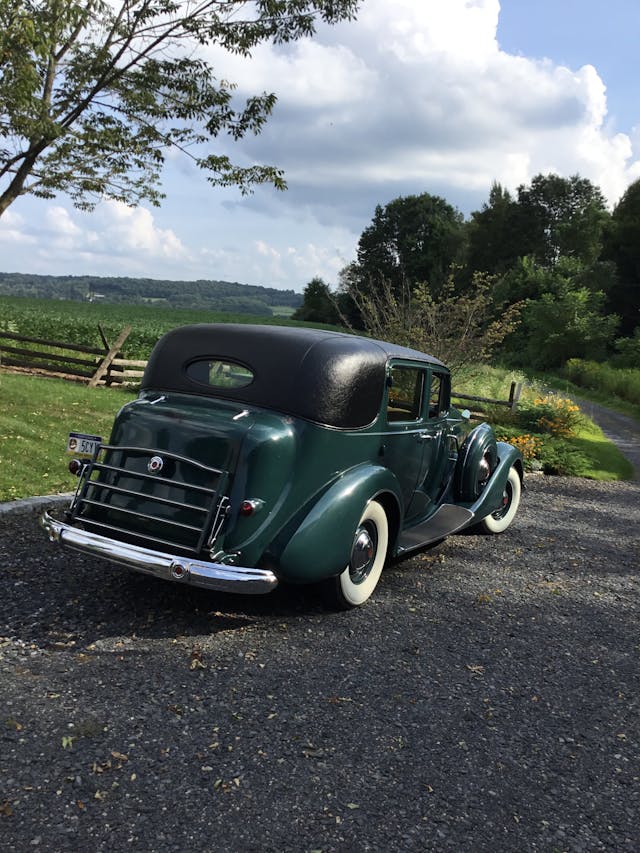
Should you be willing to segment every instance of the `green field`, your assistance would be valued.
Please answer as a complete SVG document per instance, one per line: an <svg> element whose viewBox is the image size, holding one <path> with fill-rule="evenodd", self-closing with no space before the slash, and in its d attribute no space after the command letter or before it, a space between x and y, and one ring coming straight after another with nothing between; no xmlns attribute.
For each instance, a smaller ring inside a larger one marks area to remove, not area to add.
<svg viewBox="0 0 640 853"><path fill-rule="evenodd" d="M102 327L109 342L115 341L126 324L132 325L132 331L123 347L122 357L132 359L147 359L158 338L166 332L177 326L195 323L253 323L298 326L307 326L311 324L292 320L285 315L269 317L206 311L193 311L150 306L97 303L57 300L47 300L0 296L0 330L48 340L61 341L98 347L102 346L98 325Z"/></svg>

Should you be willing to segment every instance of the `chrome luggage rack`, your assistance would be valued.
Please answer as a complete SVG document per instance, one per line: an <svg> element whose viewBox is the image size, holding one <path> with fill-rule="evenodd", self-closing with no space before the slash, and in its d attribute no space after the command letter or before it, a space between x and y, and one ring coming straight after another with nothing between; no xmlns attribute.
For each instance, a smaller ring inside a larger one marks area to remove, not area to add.
<svg viewBox="0 0 640 853"><path fill-rule="evenodd" d="M229 508L229 501L224 492L229 480L229 471L203 464L187 457L164 450L127 446L102 444L83 466L75 495L66 514L71 523L79 524L91 531L103 533L121 541L140 540L148 546L154 544L171 547L190 554L200 554L204 548L212 550ZM161 459L161 471L166 470L170 476L153 473L153 457ZM175 534L175 538L165 538L157 534L159 530ZM142 513L134 504L142 502L148 504Z"/></svg>

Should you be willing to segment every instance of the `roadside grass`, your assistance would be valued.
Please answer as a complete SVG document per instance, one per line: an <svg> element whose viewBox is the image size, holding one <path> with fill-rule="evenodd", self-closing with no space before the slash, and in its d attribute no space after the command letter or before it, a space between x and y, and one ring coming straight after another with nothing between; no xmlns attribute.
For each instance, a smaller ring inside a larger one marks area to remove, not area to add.
<svg viewBox="0 0 640 853"><path fill-rule="evenodd" d="M614 480L628 480L634 477L634 467L623 455L614 444L605 437L601 429L585 417L585 423L580 425L575 436L570 440L573 447L583 456L586 462L583 466L579 464L576 472L578 476L601 481Z"/></svg>
<svg viewBox="0 0 640 853"><path fill-rule="evenodd" d="M576 476L603 481L632 479L634 475L633 466L612 442L606 438L599 427L583 414L578 415L565 435L556 435L532 425L537 408L543 414L546 407L541 402L552 388L561 391L561 397L574 396L595 401L632 415L629 406L600 395L592 397L586 389L573 386L564 379L552 376L528 376L524 373L494 366L479 366L455 376L453 386L459 392L496 399L507 399L511 381L523 382L519 407L513 413L504 406L484 405L484 417L496 430L498 436L519 446L525 456L525 465L530 470L542 470L547 473ZM527 450L532 451L527 459ZM463 408L462 400L458 407Z"/></svg>
<svg viewBox="0 0 640 853"><path fill-rule="evenodd" d="M114 415L123 404L135 396L134 391L105 388L89 389L84 385L58 379L26 375L17 375L0 372L0 501L9 501L29 496L67 492L74 489L78 480L67 471L68 457L66 453L67 436L70 430L100 435L106 440L109 436Z"/></svg>
<svg viewBox="0 0 640 853"><path fill-rule="evenodd" d="M634 418L640 421L640 406L617 396L613 396L600 391L575 384L565 377L553 374L534 375L532 379L538 382L572 397L579 398L601 404L621 413Z"/></svg>

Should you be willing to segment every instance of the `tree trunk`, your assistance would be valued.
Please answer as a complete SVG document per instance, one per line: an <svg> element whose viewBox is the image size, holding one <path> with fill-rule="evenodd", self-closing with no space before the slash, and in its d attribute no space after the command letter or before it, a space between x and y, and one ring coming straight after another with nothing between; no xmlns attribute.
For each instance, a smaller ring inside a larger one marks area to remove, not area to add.
<svg viewBox="0 0 640 853"><path fill-rule="evenodd" d="M15 174L9 185L6 189L0 196L0 218L7 209L24 191L24 185L30 174L36 161L40 155L45 149L49 143L43 139L39 142L31 145L30 149L26 154L21 165Z"/></svg>

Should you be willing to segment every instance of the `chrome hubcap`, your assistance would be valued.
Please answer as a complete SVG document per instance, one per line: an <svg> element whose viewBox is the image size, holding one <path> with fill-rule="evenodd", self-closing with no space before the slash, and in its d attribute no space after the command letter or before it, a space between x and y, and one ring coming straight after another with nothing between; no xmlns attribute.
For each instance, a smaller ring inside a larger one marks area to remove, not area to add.
<svg viewBox="0 0 640 853"><path fill-rule="evenodd" d="M374 561L376 549L376 534L374 528L361 526L356 533L352 549L349 567L349 573L351 581L356 584L361 583L366 579L370 572Z"/></svg>
<svg viewBox="0 0 640 853"><path fill-rule="evenodd" d="M478 473L477 486L479 491L482 491L486 485L491 475L491 467L489 458L485 455L478 466Z"/></svg>
<svg viewBox="0 0 640 853"><path fill-rule="evenodd" d="M512 488L510 483L507 483L502 497L502 503L501 508L491 515L494 519L498 520L505 516L510 506L512 498Z"/></svg>

